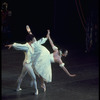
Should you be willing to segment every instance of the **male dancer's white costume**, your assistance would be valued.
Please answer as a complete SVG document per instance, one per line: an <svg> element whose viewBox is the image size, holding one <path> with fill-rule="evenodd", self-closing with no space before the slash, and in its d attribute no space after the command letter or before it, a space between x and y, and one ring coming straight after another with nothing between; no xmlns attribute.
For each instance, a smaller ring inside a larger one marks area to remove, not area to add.
<svg viewBox="0 0 100 100"><path fill-rule="evenodd" d="M12 45L16 50L20 50L24 51L25 55L25 58L23 62L23 66L21 74L19 78L18 79L18 84L17 91L20 91L22 89L20 87L22 80L26 74L28 72L32 79L34 87L35 87L35 91L37 91L35 93L37 96L38 92L37 86L36 77L33 70L32 66L32 62L31 58L34 53L34 48L29 45L28 43L24 44L15 43Z"/></svg>

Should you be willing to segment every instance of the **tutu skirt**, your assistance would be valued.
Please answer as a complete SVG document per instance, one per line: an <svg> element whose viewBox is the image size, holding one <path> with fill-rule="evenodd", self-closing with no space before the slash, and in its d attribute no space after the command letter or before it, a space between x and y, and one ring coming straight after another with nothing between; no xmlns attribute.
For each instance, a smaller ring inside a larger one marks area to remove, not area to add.
<svg viewBox="0 0 100 100"><path fill-rule="evenodd" d="M50 57L50 52L43 46L41 46L41 52L39 51L40 52L36 51L35 52L32 58L33 62L33 68L35 72L38 76L41 76L44 80L44 81L48 82L52 82L52 71L50 58L51 56Z"/></svg>

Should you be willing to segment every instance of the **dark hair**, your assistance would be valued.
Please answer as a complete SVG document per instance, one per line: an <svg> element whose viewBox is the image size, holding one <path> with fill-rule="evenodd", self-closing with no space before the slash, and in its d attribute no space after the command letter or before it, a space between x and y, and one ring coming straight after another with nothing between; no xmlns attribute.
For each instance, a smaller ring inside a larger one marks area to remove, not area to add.
<svg viewBox="0 0 100 100"><path fill-rule="evenodd" d="M64 49L59 49L62 51L63 55L67 50L63 48Z"/></svg>
<svg viewBox="0 0 100 100"><path fill-rule="evenodd" d="M32 40L34 36L33 34L28 34L26 37L26 42L28 42L32 41Z"/></svg>

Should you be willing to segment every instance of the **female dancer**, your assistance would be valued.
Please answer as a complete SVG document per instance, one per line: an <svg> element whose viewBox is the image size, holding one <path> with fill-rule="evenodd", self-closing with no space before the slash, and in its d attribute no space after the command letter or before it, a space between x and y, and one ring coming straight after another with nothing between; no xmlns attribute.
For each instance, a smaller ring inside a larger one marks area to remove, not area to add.
<svg viewBox="0 0 100 100"><path fill-rule="evenodd" d="M46 91L46 87L44 81L48 82L52 82L52 74L51 63L55 63L53 62L59 63L59 66L71 77L77 76L74 74L70 74L68 70L64 67L64 64L62 60L61 59L62 56L65 56L66 57L68 53L68 51L66 50L63 52L56 47L51 39L50 34L50 30L46 30L48 31L47 34L48 32L47 36L49 39L50 45L51 43L52 48L54 51L54 52L50 54L50 52L43 46L37 46L37 44L35 44L35 42L31 45L34 47L35 45L34 52L36 48L37 49L40 49L41 51L41 53L36 53L35 55L35 51L32 59L34 60L32 60L33 62L33 68L36 74L40 77L41 81L41 86L44 90L44 92Z"/></svg>
<svg viewBox="0 0 100 100"><path fill-rule="evenodd" d="M60 64L59 65L68 75L72 77L77 76L74 74L70 74L67 69L66 69L64 65L65 65L61 59L62 56L66 57L68 55L68 51L66 50L58 50L58 49L54 44L50 36L50 30L48 30L49 35L48 33L49 37L48 35L49 38L48 38L52 48L54 52L52 53L51 54L51 62L55 62Z"/></svg>

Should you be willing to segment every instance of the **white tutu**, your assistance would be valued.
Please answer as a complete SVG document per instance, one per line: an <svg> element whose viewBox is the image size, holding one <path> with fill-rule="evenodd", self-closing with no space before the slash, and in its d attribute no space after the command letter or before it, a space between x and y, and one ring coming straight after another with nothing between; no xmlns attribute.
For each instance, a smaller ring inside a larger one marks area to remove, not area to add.
<svg viewBox="0 0 100 100"><path fill-rule="evenodd" d="M35 49L34 54L32 58L33 62L33 68L35 72L38 76L41 75L44 80L44 81L48 82L52 82L52 71L50 58L51 56L50 57L50 52L43 46L40 47L42 48L38 48L42 51L36 50Z"/></svg>

